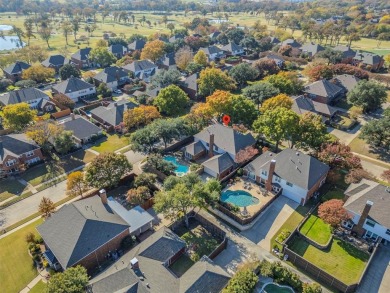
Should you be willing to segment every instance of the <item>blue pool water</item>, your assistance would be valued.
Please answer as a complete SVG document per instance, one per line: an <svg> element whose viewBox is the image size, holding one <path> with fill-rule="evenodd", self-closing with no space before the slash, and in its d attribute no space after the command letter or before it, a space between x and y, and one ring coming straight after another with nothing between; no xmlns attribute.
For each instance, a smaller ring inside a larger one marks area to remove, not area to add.
<svg viewBox="0 0 390 293"><path fill-rule="evenodd" d="M294 293L294 291L291 287L287 286L283 286L275 283L269 283L265 285L264 285L260 292L267 293Z"/></svg>
<svg viewBox="0 0 390 293"><path fill-rule="evenodd" d="M177 158L173 156L168 156L164 157L164 160L173 163L176 167L175 172L177 176L182 176L189 172L189 167L185 165L178 163Z"/></svg>
<svg viewBox="0 0 390 293"><path fill-rule="evenodd" d="M252 196L251 194L246 191L242 190L232 191L233 190L229 190L222 192L220 199L223 202L233 204L239 207L244 207L257 204L260 202L257 198Z"/></svg>

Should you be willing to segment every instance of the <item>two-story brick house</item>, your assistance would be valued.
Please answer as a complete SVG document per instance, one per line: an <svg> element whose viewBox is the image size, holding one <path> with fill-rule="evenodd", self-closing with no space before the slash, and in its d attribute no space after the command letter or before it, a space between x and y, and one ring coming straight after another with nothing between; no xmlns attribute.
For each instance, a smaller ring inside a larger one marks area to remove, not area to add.
<svg viewBox="0 0 390 293"><path fill-rule="evenodd" d="M9 105L13 104L26 103L31 107L29 108L42 112L46 113L51 112L55 110L55 104L51 101L49 96L44 92L36 88L26 88L18 90L12 91L0 95L0 107Z"/></svg>
<svg viewBox="0 0 390 293"><path fill-rule="evenodd" d="M30 165L38 162L44 159L40 147L33 141L27 138L25 134L10 134L8 135L0 136L0 177L6 177L6 176L21 172Z"/></svg>
<svg viewBox="0 0 390 293"><path fill-rule="evenodd" d="M6 78L11 80L12 82L16 82L22 79L22 75L23 71L31 67L32 66L27 63L22 61L16 61L16 62L10 65L3 69L4 74Z"/></svg>
<svg viewBox="0 0 390 293"><path fill-rule="evenodd" d="M79 99L92 97L96 95L96 88L95 86L75 77L72 77L60 83L53 86L52 89L53 93L59 93L64 94L73 100L74 101L78 103Z"/></svg>
<svg viewBox="0 0 390 293"><path fill-rule="evenodd" d="M105 83L107 87L113 90L117 89L119 87L123 86L126 82L130 81L129 74L123 68L116 66L112 66L105 68L100 72L93 77L94 82L97 86L101 83Z"/></svg>
<svg viewBox="0 0 390 293"><path fill-rule="evenodd" d="M93 62L90 61L89 56L90 52L92 49L88 47L89 48L84 48L79 50L75 53L71 55L71 61L70 59L71 64L73 64L79 69L88 68L93 66L94 65Z"/></svg>

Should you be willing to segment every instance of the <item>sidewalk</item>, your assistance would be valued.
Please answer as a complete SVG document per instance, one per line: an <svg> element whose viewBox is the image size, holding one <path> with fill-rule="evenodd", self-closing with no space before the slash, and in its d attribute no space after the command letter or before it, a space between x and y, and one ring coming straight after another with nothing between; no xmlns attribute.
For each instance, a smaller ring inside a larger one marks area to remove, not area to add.
<svg viewBox="0 0 390 293"><path fill-rule="evenodd" d="M42 277L39 273L26 287L19 292L20 293L28 293L32 288L33 287L41 280L42 280Z"/></svg>

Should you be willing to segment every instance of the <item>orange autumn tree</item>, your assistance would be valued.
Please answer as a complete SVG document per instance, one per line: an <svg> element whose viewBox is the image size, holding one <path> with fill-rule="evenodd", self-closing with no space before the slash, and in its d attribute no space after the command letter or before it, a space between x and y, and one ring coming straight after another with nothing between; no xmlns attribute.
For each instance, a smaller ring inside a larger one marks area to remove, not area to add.
<svg viewBox="0 0 390 293"><path fill-rule="evenodd" d="M144 48L142 50L141 55L141 59L148 59L154 62L156 61L163 56L165 52L164 49L164 42L160 40L155 40L145 44Z"/></svg>
<svg viewBox="0 0 390 293"><path fill-rule="evenodd" d="M214 114L218 114L227 113L228 109L230 106L232 99L233 95L229 92L220 90L217 90L211 95L206 98L206 103L210 108L213 113Z"/></svg>
<svg viewBox="0 0 390 293"><path fill-rule="evenodd" d="M146 125L152 122L152 121L161 117L160 113L158 111L157 107L153 106L144 105L140 105L139 107L125 111L123 119L125 126L128 130L132 128L137 128L142 125Z"/></svg>
<svg viewBox="0 0 390 293"><path fill-rule="evenodd" d="M330 200L325 202L319 206L318 210L318 214L321 219L326 223L332 226L332 227L336 227L343 221L350 219L350 216L346 210L343 206L344 202L342 200L336 199L332 199Z"/></svg>

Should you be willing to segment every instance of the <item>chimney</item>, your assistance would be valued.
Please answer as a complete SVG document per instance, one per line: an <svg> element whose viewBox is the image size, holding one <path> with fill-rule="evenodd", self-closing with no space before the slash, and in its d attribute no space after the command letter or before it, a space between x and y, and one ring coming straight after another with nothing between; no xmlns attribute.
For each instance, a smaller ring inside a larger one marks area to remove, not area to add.
<svg viewBox="0 0 390 293"><path fill-rule="evenodd" d="M71 120L75 120L75 114L73 113L71 113Z"/></svg>
<svg viewBox="0 0 390 293"><path fill-rule="evenodd" d="M107 204L108 202L107 198L107 194L105 190L106 189L102 189L99 191L99 195L103 204Z"/></svg>
<svg viewBox="0 0 390 293"><path fill-rule="evenodd" d="M210 158L213 157L214 153L213 151L214 147L214 134L210 134L209 139L209 156Z"/></svg>
<svg viewBox="0 0 390 293"><path fill-rule="evenodd" d="M274 159L270 161L270 164L268 172L268 177L266 183L266 190L269 192L273 191L272 190L272 180L275 169L276 163L276 159L275 161Z"/></svg>
<svg viewBox="0 0 390 293"><path fill-rule="evenodd" d="M365 230L363 227L364 224L367 218L368 218L369 212L373 204L373 202L368 200L362 212L357 225L353 227L353 229L352 230L356 232L359 236L363 236L365 232Z"/></svg>
<svg viewBox="0 0 390 293"><path fill-rule="evenodd" d="M130 265L131 263L131 268L134 270L139 269L139 263L137 258L135 256L132 260L131 258Z"/></svg>

